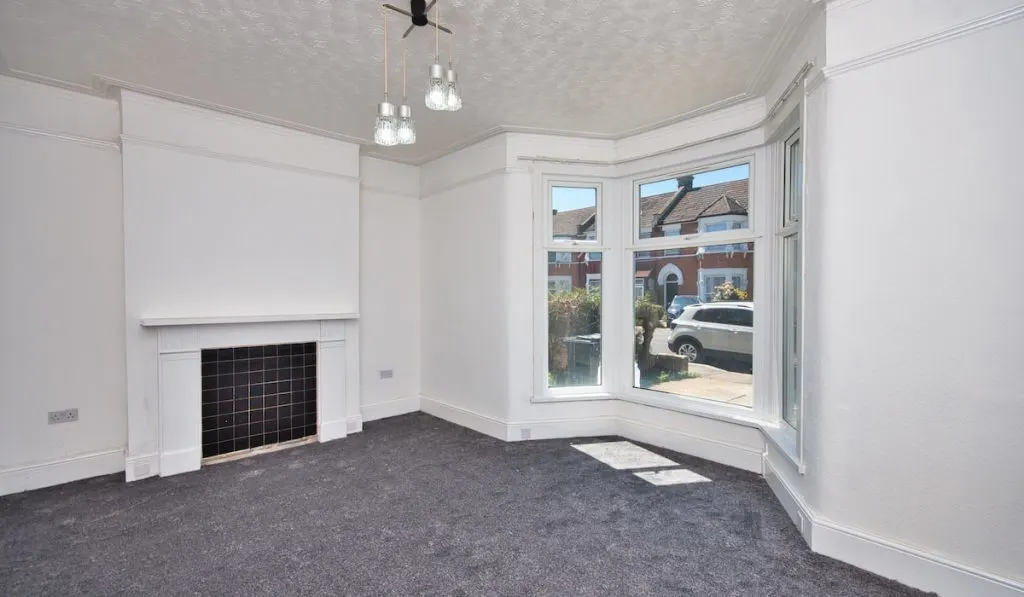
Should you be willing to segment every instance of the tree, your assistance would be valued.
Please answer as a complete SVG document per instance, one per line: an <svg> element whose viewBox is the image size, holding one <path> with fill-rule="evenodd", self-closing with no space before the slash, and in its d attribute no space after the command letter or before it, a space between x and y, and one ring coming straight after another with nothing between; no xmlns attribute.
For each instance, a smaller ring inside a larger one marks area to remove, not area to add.
<svg viewBox="0 0 1024 597"><path fill-rule="evenodd" d="M665 315L665 310L655 299L652 294L648 293L635 300L635 311L636 325L638 329L637 337L635 341L636 346L635 355L638 366L642 373L650 370L654 364L650 349L655 329L659 327Z"/></svg>

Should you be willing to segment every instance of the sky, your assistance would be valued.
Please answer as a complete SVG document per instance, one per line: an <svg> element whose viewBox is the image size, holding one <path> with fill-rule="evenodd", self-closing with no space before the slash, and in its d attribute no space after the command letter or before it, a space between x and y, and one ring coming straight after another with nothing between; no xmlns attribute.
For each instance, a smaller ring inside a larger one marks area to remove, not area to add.
<svg viewBox="0 0 1024 597"><path fill-rule="evenodd" d="M585 207L593 207L596 203L596 190L591 188L552 187L552 208L560 212ZM694 175L694 187L700 187L725 182L749 178L749 163L730 167ZM662 181L647 183L640 186L640 196L644 197L674 191L678 188L675 178L669 178Z"/></svg>

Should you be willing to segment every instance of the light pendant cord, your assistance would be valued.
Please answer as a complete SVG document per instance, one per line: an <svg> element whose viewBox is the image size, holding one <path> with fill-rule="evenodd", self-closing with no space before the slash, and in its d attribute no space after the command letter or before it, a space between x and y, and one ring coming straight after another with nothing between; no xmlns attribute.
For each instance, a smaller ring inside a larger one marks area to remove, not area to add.
<svg viewBox="0 0 1024 597"><path fill-rule="evenodd" d="M405 46L403 42L402 47L403 52L402 59L402 73L403 95L403 104L407 104L406 71L406 56L407 54Z"/></svg>
<svg viewBox="0 0 1024 597"><path fill-rule="evenodd" d="M387 101L388 91L388 37L387 14L386 8L383 12L384 16L384 91L385 101Z"/></svg>
<svg viewBox="0 0 1024 597"><path fill-rule="evenodd" d="M439 23L441 19L441 4L440 0L438 0L437 5L437 11L435 23L435 63L439 63Z"/></svg>

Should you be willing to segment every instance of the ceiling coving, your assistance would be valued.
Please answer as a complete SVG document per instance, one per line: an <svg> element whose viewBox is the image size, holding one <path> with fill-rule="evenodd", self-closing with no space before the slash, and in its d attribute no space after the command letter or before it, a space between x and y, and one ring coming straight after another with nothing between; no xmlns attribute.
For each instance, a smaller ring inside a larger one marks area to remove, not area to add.
<svg viewBox="0 0 1024 597"><path fill-rule="evenodd" d="M460 77L470 85L461 91L466 104L457 114L420 108L416 115L416 144L379 147L374 144L368 112L381 101L383 58L382 0L6 0L0 3L0 55L12 74L94 92L110 82L145 90L366 144L368 153L409 162L421 162L497 130L537 131L610 138L641 131L700 109L764 93L763 80L782 39L810 9L807 0L621 0L617 2L566 2L559 0L443 0L442 26L454 30ZM396 29L394 52L402 46L418 98L422 79L441 58L436 29L428 23L401 40ZM421 15L410 9L411 17L391 16L404 28ZM391 0L398 9L415 8L414 4ZM436 21L436 7L428 13L424 5L423 17Z"/></svg>

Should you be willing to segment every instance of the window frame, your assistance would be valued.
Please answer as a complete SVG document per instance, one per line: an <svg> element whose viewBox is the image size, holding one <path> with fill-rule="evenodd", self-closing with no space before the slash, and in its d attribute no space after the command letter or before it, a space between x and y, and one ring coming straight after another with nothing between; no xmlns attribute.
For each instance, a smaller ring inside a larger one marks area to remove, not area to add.
<svg viewBox="0 0 1024 597"><path fill-rule="evenodd" d="M686 255L686 250L718 245L752 244L752 272L748 272L748 286L752 281L755 288L767 288L768 269L764 260L765 230L770 230L770 223L762 218L769 212L759 206L771 198L764 196L764 187L759 178L761 165L764 161L764 145L757 145L738 151L722 154L624 178L621 211L628 227L622 252L623 287L633 288L635 256L652 250L679 249ZM704 173L745 164L748 168L749 199L746 228L639 239L640 206L639 195L641 185L673 178ZM619 397L626 401L759 427L765 420L766 400L761 400L761 390L772 385L760 381L770 374L767 318L755 318L752 331L754 344L752 390L753 408L715 401L695 396L673 394L636 387L634 360L632 345L618 356L619 376L623 381ZM620 336L627 340L632 337L634 321L632 293L631 300L622 306ZM754 298L755 310L772 308L772 301L768 293L758 292Z"/></svg>
<svg viewBox="0 0 1024 597"><path fill-rule="evenodd" d="M779 284L782 292L779 302L781 330L778 346L780 360L779 401L779 421L799 434L802 427L804 372L803 360L804 308L803 292L804 284L804 241L802 219L806 182L802 129L798 126L789 132L782 143L783 184L781 194L779 228L777 234L779 241L778 259L780 268ZM799 368L797 374L799 388L795 398L798 405L795 425L788 420L785 412L787 401L787 376L783 370L789 367L785 338L789 324L797 325L799 338L796 361ZM799 143L800 150L800 173L797 218L791 218L793 203L793 164L792 147ZM800 247L795 279L787 272L786 241L794 238ZM791 321L787 309L786 292L797 293L793 298L798 306L796 321Z"/></svg>
<svg viewBox="0 0 1024 597"><path fill-rule="evenodd" d="M544 196L547 206L545 212L544 233L545 245L558 245L565 247L589 246L593 245L600 246L603 242L602 234L603 216L602 186L601 181L554 177L546 178ZM555 237L553 228L554 210L552 193L554 188L571 188L594 189L596 198L594 230L595 234L593 239L567 239L559 240Z"/></svg>
<svg viewBox="0 0 1024 597"><path fill-rule="evenodd" d="M535 292L534 359L534 374L532 402L556 402L616 398L610 391L616 384L614 366L608 348L611 342L617 342L617 330L612 330L615 302L614 294L604 282L616 272L617 263L612 259L607 241L610 233L604 229L606 198L615 192L617 181L601 169L569 166L538 166L533 172L533 182L535 223L544 223L534 228L535 249L534 266L536 287L546 289L548 272L546 252L583 253L585 263L599 263L601 268L601 384L596 386L548 387L548 315L547 292ZM553 236L552 191L554 187L593 188L598 192L594 239L556 241ZM593 253L600 253L599 259L591 259ZM539 210L543 217L535 217ZM595 279L589 273L587 279ZM571 257L569 264L576 263Z"/></svg>
<svg viewBox="0 0 1024 597"><path fill-rule="evenodd" d="M630 214L629 219L631 232L628 247L644 253L651 250L698 247L703 246L732 244L734 239L751 239L757 235L754 224L756 217L757 203L754 199L755 161L760 148L753 149L701 162L696 162L659 171L655 174L632 179L632 192L628 199ZM640 206L639 195L641 186L652 183L685 176L694 176L741 165L748 165L748 212L746 218L747 228L710 232L698 232L685 235L640 238Z"/></svg>
<svg viewBox="0 0 1024 597"><path fill-rule="evenodd" d="M798 237L800 242L799 285L800 365L805 364L806 330L806 242L808 177L807 126L803 103L797 103L782 122L776 127L765 144L767 154L770 216L772 236L770 261L773 307L770 313L772 335L770 348L773 352L771 368L774 377L764 418L761 428L769 442L796 467L798 474L806 474L806 463L803 455L806 403L806 366L800 366L799 374L801 391L798 429L790 425L784 419L784 380L783 369L786 365L784 352L785 314L785 243L787 238ZM786 221L790 176L790 146L798 137L801 147L802 174L799 219L795 221Z"/></svg>

